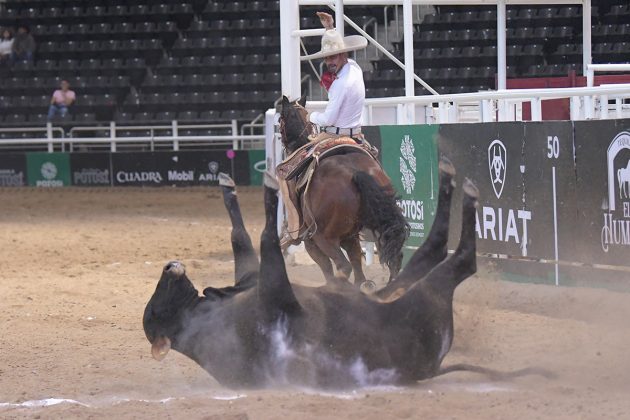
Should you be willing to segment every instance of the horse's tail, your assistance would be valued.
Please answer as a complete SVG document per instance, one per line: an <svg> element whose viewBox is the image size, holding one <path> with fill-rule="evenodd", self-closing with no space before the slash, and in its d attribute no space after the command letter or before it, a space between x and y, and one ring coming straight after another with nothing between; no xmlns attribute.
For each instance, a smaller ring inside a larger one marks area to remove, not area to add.
<svg viewBox="0 0 630 420"><path fill-rule="evenodd" d="M387 265L390 271L390 275L394 277L400 269L402 258L402 247L409 234L409 226L405 220L396 202L395 193L389 192L378 184L373 177L364 172L356 172L353 176L353 180L360 193L360 219L364 227L373 231L376 237L376 243L381 263Z"/></svg>

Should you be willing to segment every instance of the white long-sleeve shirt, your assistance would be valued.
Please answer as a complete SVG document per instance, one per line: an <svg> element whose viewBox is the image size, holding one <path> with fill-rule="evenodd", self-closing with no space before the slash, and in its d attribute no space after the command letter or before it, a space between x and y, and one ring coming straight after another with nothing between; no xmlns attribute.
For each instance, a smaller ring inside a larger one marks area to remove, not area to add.
<svg viewBox="0 0 630 420"><path fill-rule="evenodd" d="M0 39L0 55L6 55L10 54L12 50L13 40L13 39L8 40L2 39Z"/></svg>
<svg viewBox="0 0 630 420"><path fill-rule="evenodd" d="M342 128L356 128L361 126L361 119L365 97L365 89L362 70L354 60L348 58L348 62L339 71L328 92L329 101L324 112L311 112L309 118L311 122L323 127L332 126Z"/></svg>

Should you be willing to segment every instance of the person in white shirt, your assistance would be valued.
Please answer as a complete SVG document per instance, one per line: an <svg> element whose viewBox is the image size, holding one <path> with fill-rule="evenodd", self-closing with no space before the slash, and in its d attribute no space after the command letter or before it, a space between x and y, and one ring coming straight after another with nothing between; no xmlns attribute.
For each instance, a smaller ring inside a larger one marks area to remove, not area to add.
<svg viewBox="0 0 630 420"><path fill-rule="evenodd" d="M0 39L0 64L4 65L9 62L10 54L11 56L13 41L14 43L12 32L8 29L4 28L2 32Z"/></svg>
<svg viewBox="0 0 630 420"><path fill-rule="evenodd" d="M309 137L313 143L340 136L351 137L358 143L364 142L361 132L361 120L365 96L365 89L362 70L354 60L348 58L348 52L367 47L367 39L358 35L343 37L334 29L334 20L330 14L322 12L316 12L326 30L322 38L321 50L317 53L301 57L302 61L324 58L328 71L322 75L322 84L328 91L328 104L323 112L309 112L309 121L320 127L320 133ZM284 249L289 245L299 243L300 223L299 209L291 199L289 191L295 187L293 181L290 186L286 180L278 178L278 182L286 209L287 215L287 226L281 238L281 244Z"/></svg>
<svg viewBox="0 0 630 420"><path fill-rule="evenodd" d="M361 134L361 119L365 97L365 88L362 70L356 62L348 57L348 52L367 47L367 39L359 35L341 37L334 28L334 21L330 14L322 12L317 13L326 31L322 38L321 49L318 53L303 56L301 60L310 60L320 58L324 58L329 75L324 75L322 81L328 92L328 103L324 112L313 112L309 114L309 120L320 127L321 131L320 135L314 137L312 141L319 141L332 136L339 135L354 137Z"/></svg>

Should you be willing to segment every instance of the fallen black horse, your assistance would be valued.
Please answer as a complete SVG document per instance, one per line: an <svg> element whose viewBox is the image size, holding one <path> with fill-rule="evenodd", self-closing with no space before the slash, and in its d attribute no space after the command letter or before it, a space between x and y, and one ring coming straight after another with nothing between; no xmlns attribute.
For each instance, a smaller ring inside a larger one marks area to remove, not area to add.
<svg viewBox="0 0 630 420"><path fill-rule="evenodd" d="M475 214L478 192L470 180L464 183L462 227L460 242L454 254L446 258L450 203L454 185L454 167L444 160L440 164L440 186L438 212L428 239L386 289L376 296L367 296L349 285L330 285L316 288L291 285L288 279L277 233L277 191L266 186L264 194L266 225L262 234L260 264L245 229L233 185L223 186L223 196L232 224L232 244L235 260L235 286L221 289L206 288L201 297L187 276L184 266L178 262L168 263L145 310L143 324L155 358L161 360L171 348L193 359L223 385L236 388L291 385L337 388L375 384L407 384L444 373L454 368L441 368L441 362L449 350L453 339L453 295L456 287L476 271Z"/></svg>

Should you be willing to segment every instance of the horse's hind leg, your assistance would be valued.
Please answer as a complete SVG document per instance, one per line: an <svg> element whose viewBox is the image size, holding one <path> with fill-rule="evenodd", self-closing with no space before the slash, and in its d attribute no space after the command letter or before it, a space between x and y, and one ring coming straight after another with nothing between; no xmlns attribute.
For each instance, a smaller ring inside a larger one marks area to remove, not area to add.
<svg viewBox="0 0 630 420"><path fill-rule="evenodd" d="M304 242L305 248L308 253L311 257L318 265L322 271L324 275L327 282L334 278L334 274L332 264L330 259L327 255L322 252L312 239L306 239Z"/></svg>
<svg viewBox="0 0 630 420"><path fill-rule="evenodd" d="M333 261L337 270L336 276L331 279L327 279L327 281L338 279L348 280L352 270L352 266L341 250L339 242L335 242L328 239L317 233L312 237L312 239L319 249Z"/></svg>
<svg viewBox="0 0 630 420"><path fill-rule="evenodd" d="M354 285L359 286L366 281L366 279L362 269L362 251L359 237L360 236L356 235L352 237L342 240L341 245L347 253L351 263L354 276Z"/></svg>
<svg viewBox="0 0 630 420"><path fill-rule="evenodd" d="M219 182L222 187L224 203L229 215L232 225L231 240L234 257L235 267L235 284L238 285L242 282L247 281L252 281L257 277L259 269L259 262L251 242L251 239L246 230L244 224L238 201L234 183L228 175L221 173L219 176Z"/></svg>

